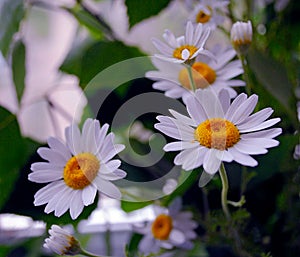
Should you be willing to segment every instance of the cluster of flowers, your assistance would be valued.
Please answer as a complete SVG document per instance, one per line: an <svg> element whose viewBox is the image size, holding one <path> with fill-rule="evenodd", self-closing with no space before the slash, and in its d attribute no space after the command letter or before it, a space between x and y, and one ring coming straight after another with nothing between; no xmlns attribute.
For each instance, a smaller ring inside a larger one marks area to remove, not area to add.
<svg viewBox="0 0 300 257"><path fill-rule="evenodd" d="M159 123L155 124L156 129L178 141L169 143L164 147L164 151L180 151L173 162L188 171L203 166L204 170L199 181L199 186L204 186L219 170L223 162L236 162L246 166L257 166L257 161L249 155L266 154L268 148L278 146L278 141L273 139L283 131L279 128L269 128L280 121L279 117L269 119L273 111L270 107L253 113L258 101L258 95L237 94L233 87L247 85L244 81L235 78L243 73L242 61L234 58L245 54L252 40L252 31L251 22L236 22L231 29L231 38L232 46L221 47L217 44L209 50L206 44L212 31L223 22L226 13L227 1L216 1L213 5L201 4L194 6L193 19L187 22L184 36L177 37L167 29L163 35L165 42L153 38L153 43L160 53L151 60L158 70L147 72L146 77L155 80L153 88L163 91L167 97L181 98L186 107L189 117L170 109L171 116L157 116ZM121 161L112 158L125 148L122 144L114 144L114 133L107 134L109 127L108 123L101 126L97 120L86 119L81 132L76 125L72 125L65 130L66 142L56 138L48 138L48 147L38 148L38 154L48 162L33 163L31 167L32 171L28 180L39 183L50 183L35 194L34 205L46 204L45 213L53 212L58 218L69 209L72 219L76 219L85 207L94 202L97 191L116 199L122 199L121 190L111 182L126 177L126 172L120 169ZM156 252L160 249L184 248L192 248L192 240L197 237L194 230L197 226L190 212L181 211L181 201L177 198L168 208L156 207L156 218L142 228L136 226L136 231L145 235L139 245L140 251L144 253ZM44 242L47 247L59 254L78 254L80 247L75 239L55 225L50 232L51 237Z"/></svg>

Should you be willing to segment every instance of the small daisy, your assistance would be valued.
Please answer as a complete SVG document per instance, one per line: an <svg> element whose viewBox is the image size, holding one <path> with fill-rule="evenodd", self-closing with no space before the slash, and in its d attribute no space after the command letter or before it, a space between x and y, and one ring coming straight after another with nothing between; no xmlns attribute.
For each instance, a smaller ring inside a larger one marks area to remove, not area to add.
<svg viewBox="0 0 300 257"><path fill-rule="evenodd" d="M82 251L79 243L76 238L75 238L67 231L56 225L52 225L50 230L49 231L50 237L46 239L45 238L44 248L48 249L57 254L62 255L69 255L73 256L81 253Z"/></svg>
<svg viewBox="0 0 300 257"><path fill-rule="evenodd" d="M125 148L120 144L114 144L114 133L107 134L108 124L103 125L101 129L98 120L87 119L83 125L82 134L76 125L68 126L65 131L66 143L52 137L48 139L48 143L49 147L42 147L37 150L38 154L49 162L38 162L31 165L32 172L28 177L30 181L41 183L51 183L39 190L35 195L34 204L37 206L47 204L44 211L47 213L54 211L55 216L62 216L69 208L72 219L76 219L85 206L92 204L96 196L97 190L113 198L120 199L121 195L120 190L110 181L120 179L126 176L126 173L118 168L121 164L120 160L112 160L110 159Z"/></svg>
<svg viewBox="0 0 300 257"><path fill-rule="evenodd" d="M239 53L244 54L246 53L252 41L252 25L251 21L245 22L241 22L239 21L234 23L231 29L231 41L234 47Z"/></svg>
<svg viewBox="0 0 300 257"><path fill-rule="evenodd" d="M141 228L135 228L138 233L145 234L139 244L139 249L141 252L146 254L159 252L160 248L168 249L172 249L174 247L189 249L193 247L193 243L190 241L196 238L196 234L194 230L197 226L196 222L192 220L192 213L187 211L180 211L182 206L181 199L177 198L171 204L168 209L157 206L155 206L155 214L156 218L151 222L148 223L145 227Z"/></svg>
<svg viewBox="0 0 300 257"><path fill-rule="evenodd" d="M203 48L210 33L209 28L204 28L201 24L193 25L192 22L188 21L186 28L185 36L178 37L176 38L172 32L166 29L163 36L167 44L155 38L152 41L155 47L160 51L162 55L158 54L154 55L161 59L177 63L181 63L189 61L195 58L199 53L203 53L209 55L211 53Z"/></svg>
<svg viewBox="0 0 300 257"><path fill-rule="evenodd" d="M206 26L208 26L212 29L214 29L219 25L223 24L225 20L225 16L228 11L227 8L229 1L203 0L201 0L197 5L193 7L193 11L191 14L190 19L191 21L196 23L200 23Z"/></svg>
<svg viewBox="0 0 300 257"><path fill-rule="evenodd" d="M207 89L205 90L197 90L194 96L189 97L187 103L187 110L190 117L180 114L173 110L169 110L174 117L158 116L159 123L155 124L155 128L167 135L178 140L177 142L168 143L164 148L165 151L181 151L174 159L175 165L182 165L182 169L189 170L203 166L206 173L211 176L217 172L222 161L229 162L235 161L243 165L253 167L259 163L249 155L264 154L268 152L267 148L274 147L280 143L272 138L277 136L282 132L281 128L264 129L268 128L279 122L281 118L274 118L267 120L274 111L270 108L266 108L251 115L257 103L258 99L258 95L253 95L248 98L246 94L242 93L235 98L231 104L228 92L223 89L218 96L211 91Z"/></svg>
<svg viewBox="0 0 300 257"><path fill-rule="evenodd" d="M237 94L235 90L231 87L241 86L245 86L245 82L234 78L243 73L242 65L240 60L232 60L236 55L236 51L231 48L225 48L215 47L212 51L216 59L213 59L201 54L198 55L195 62L192 66L192 72L196 88L205 88L210 87L218 93L223 88L227 90L231 98L234 98ZM164 91L166 96L174 98L182 98L185 103L188 96L189 97L191 93L191 86L187 68L180 64L170 63L153 57L152 63L157 67L158 71L150 71L146 73L146 77L156 81L153 85L153 88Z"/></svg>

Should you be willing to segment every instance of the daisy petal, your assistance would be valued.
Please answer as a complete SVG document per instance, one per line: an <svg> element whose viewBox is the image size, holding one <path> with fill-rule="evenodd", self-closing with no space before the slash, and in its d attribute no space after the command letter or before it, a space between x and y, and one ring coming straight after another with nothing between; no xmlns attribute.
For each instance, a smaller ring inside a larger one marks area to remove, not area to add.
<svg viewBox="0 0 300 257"><path fill-rule="evenodd" d="M97 191L97 189L93 186L90 185L90 186L85 187L82 191L82 200L84 205L87 206L93 203L95 199Z"/></svg>

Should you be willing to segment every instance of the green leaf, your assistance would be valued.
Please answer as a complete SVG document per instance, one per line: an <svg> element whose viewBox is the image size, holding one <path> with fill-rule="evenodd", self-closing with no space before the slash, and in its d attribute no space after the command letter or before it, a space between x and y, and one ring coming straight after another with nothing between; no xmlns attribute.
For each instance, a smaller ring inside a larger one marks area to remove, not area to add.
<svg viewBox="0 0 300 257"><path fill-rule="evenodd" d="M81 25L87 28L91 35L96 38L99 39L103 36L103 28L99 22L97 21L96 17L81 8L77 6L73 7L75 8L65 8L66 12L67 11L74 16Z"/></svg>
<svg viewBox="0 0 300 257"><path fill-rule="evenodd" d="M137 49L138 48L125 46L122 42L115 41L113 42L108 42L100 41L87 46L82 48L76 54L76 50L70 52L65 61L60 68L62 70L71 74L73 74L79 77L81 87L83 88L100 72L116 63L135 57L144 55ZM118 70L119 74L111 74L108 79L115 80L120 78L120 74L124 74L123 70Z"/></svg>
<svg viewBox="0 0 300 257"><path fill-rule="evenodd" d="M158 14L161 10L168 6L170 2L170 0L159 0L161 1L153 0L142 1L138 0L125 0L125 3L127 7L127 14L129 18L130 29L131 28L136 24L145 19Z"/></svg>
<svg viewBox="0 0 300 257"><path fill-rule="evenodd" d="M260 83L262 83L269 93L278 99L284 107L288 110L290 109L289 103L293 95L293 87L290 81L289 81L286 68L280 63L274 59L268 56L264 53L257 50L252 49L249 53L248 58L250 66L255 75Z"/></svg>
<svg viewBox="0 0 300 257"><path fill-rule="evenodd" d="M19 29L20 23L21 21L24 17L24 1L22 0L2 0L0 4L0 22L1 26L0 33L0 50L4 56L7 56L9 49L13 36Z"/></svg>
<svg viewBox="0 0 300 257"><path fill-rule="evenodd" d="M153 203L153 201L141 202L135 202L121 201L121 207L125 212L129 212L137 210L145 207Z"/></svg>
<svg viewBox="0 0 300 257"><path fill-rule="evenodd" d="M25 86L26 65L25 62L26 60L25 47L24 43L20 40L14 44L14 46L12 52L12 67L13 79L16 89L17 95L19 102L20 102Z"/></svg>
<svg viewBox="0 0 300 257"><path fill-rule="evenodd" d="M22 137L20 133L19 127L15 116L0 106L0 157L1 155L0 162L0 210L9 197L14 188L15 183L19 175L20 169L24 162L24 157L25 145Z"/></svg>

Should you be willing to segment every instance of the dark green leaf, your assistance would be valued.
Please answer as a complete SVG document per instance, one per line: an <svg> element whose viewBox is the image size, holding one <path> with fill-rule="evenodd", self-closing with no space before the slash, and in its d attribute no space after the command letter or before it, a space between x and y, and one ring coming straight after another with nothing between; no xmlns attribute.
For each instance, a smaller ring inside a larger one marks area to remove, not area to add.
<svg viewBox="0 0 300 257"><path fill-rule="evenodd" d="M125 212L129 212L143 208L153 203L153 201L141 202L135 202L121 201L121 207Z"/></svg>
<svg viewBox="0 0 300 257"><path fill-rule="evenodd" d="M25 147L23 139L20 133L18 124L15 116L6 110L4 108L0 107L0 165L0 209L4 205L13 189L16 181L19 175L20 169L24 162L24 155Z"/></svg>
<svg viewBox="0 0 300 257"><path fill-rule="evenodd" d="M73 9L68 8L64 8L75 17L79 23L80 24L88 29L92 36L98 39L99 39L102 37L103 33L103 28L99 23L96 18L85 10L76 6L77 7L71 8Z"/></svg>
<svg viewBox="0 0 300 257"><path fill-rule="evenodd" d="M9 47L12 40L13 36L19 29L20 23L24 16L24 1L22 0L3 0L0 4L0 22L1 26L0 33L0 50L4 56L7 56L8 50L9 52Z"/></svg>
<svg viewBox="0 0 300 257"><path fill-rule="evenodd" d="M84 55L88 48L92 46L95 42L91 39L87 39L83 41L74 41L73 45L67 56L64 61L60 68L63 72L75 75L80 78L81 74L82 64L82 60Z"/></svg>
<svg viewBox="0 0 300 257"><path fill-rule="evenodd" d="M25 47L24 43L20 40L19 39L14 45L12 52L12 67L13 79L15 86L19 102L20 102L25 86L26 65L25 62L26 60Z"/></svg>
<svg viewBox="0 0 300 257"><path fill-rule="evenodd" d="M131 238L128 245L125 246L125 249L126 257L133 257L137 256L139 242L140 242L143 236L139 234L134 233Z"/></svg>
<svg viewBox="0 0 300 257"><path fill-rule="evenodd" d="M248 56L250 66L255 75L259 81L268 90L270 94L277 98L286 109L290 109L289 104L290 99L291 101L293 87L291 83L288 78L287 72L284 66L280 63L268 56L264 53L256 50L252 50Z"/></svg>
<svg viewBox="0 0 300 257"><path fill-rule="evenodd" d="M145 19L158 14L161 10L168 6L170 2L170 0L159 0L161 1L153 0L142 1L138 0L125 0L125 3L127 7L127 14L129 18L129 23L131 28L132 27L136 24Z"/></svg>

